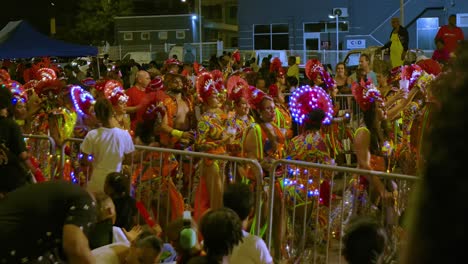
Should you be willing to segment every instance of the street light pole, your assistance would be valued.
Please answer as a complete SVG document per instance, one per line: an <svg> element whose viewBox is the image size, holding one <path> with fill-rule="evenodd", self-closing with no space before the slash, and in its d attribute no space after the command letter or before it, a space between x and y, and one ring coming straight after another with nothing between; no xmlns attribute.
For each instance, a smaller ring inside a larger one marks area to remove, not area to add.
<svg viewBox="0 0 468 264"><path fill-rule="evenodd" d="M336 22L336 64L339 63L339 15L337 14L335 14Z"/></svg>
<svg viewBox="0 0 468 264"><path fill-rule="evenodd" d="M204 63L203 62L203 58L202 43L202 4L202 0L198 0L198 10L199 28L199 48L200 60L200 64Z"/></svg>

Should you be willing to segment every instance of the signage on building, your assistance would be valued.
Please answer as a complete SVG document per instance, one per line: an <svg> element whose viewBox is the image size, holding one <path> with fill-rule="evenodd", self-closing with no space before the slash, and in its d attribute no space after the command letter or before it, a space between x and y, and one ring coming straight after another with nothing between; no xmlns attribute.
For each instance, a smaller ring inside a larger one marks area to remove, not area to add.
<svg viewBox="0 0 468 264"><path fill-rule="evenodd" d="M364 39L348 39L347 42L347 49L355 49L366 48L366 40Z"/></svg>

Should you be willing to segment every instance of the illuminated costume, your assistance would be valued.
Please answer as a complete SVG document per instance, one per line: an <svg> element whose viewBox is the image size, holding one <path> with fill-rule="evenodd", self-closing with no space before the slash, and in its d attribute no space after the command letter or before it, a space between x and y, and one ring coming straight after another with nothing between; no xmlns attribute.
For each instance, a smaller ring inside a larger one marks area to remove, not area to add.
<svg viewBox="0 0 468 264"><path fill-rule="evenodd" d="M287 151L288 159L331 165L334 165L334 161L331 155L331 149L324 138L320 131L322 127L330 125L333 117L333 105L330 96L321 88L317 86L311 87L306 85L298 88L293 92L290 98L290 110L294 119L301 127L302 132L297 136L292 139L288 146ZM307 215L307 219L313 219L317 214L319 220L318 225L313 228L316 233L315 241L319 243L323 242L326 237L328 220L328 212L331 200L330 193L330 179L333 172L326 170L322 171L315 168L303 168L289 165L287 177L284 181L284 188L288 205L287 208L301 211L306 204L313 209Z"/></svg>

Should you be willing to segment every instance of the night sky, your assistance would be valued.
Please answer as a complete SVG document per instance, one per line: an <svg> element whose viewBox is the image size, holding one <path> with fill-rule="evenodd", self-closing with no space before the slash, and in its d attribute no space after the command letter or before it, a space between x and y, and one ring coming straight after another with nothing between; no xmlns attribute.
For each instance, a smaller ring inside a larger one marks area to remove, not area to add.
<svg viewBox="0 0 468 264"><path fill-rule="evenodd" d="M53 13L53 9L50 3L53 2L57 4L63 4L64 1L71 3L76 1L56 0L57 1L44 0L6 0L2 2L2 8L3 12L0 16L0 27L2 28L10 21L24 19L22 20L26 20L38 30L43 33L49 33L49 18Z"/></svg>

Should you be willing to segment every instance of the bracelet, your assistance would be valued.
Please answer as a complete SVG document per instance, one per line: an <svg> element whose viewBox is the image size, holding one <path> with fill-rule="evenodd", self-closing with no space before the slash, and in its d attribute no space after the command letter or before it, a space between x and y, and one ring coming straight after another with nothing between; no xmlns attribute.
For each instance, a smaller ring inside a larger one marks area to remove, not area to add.
<svg viewBox="0 0 468 264"><path fill-rule="evenodd" d="M184 132L176 129L174 129L171 131L171 135L179 139L181 138Z"/></svg>

